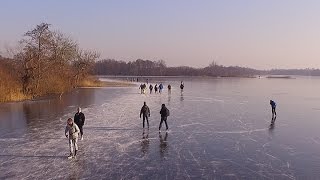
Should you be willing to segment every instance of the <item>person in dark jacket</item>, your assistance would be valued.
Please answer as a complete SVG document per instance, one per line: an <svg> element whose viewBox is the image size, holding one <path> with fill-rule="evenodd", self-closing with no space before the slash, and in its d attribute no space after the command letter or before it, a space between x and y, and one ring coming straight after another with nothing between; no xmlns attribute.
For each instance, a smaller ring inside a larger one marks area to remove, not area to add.
<svg viewBox="0 0 320 180"><path fill-rule="evenodd" d="M168 92L171 93L171 85L169 83L168 88Z"/></svg>
<svg viewBox="0 0 320 180"><path fill-rule="evenodd" d="M151 83L149 87L150 93L151 94L153 90L153 87Z"/></svg>
<svg viewBox="0 0 320 180"><path fill-rule="evenodd" d="M144 104L141 109L140 114L140 119L142 114L143 116L143 129L145 126L145 119L147 122L148 129L149 127L148 117L150 117L150 112L149 108L146 104L146 102L144 102Z"/></svg>
<svg viewBox="0 0 320 180"><path fill-rule="evenodd" d="M167 118L169 115L170 114L168 109L166 108L165 104L162 104L162 107L160 111L161 117L161 119L159 127L159 132L161 131L161 127L163 122L165 122L166 128L167 131L168 129Z"/></svg>
<svg viewBox="0 0 320 180"><path fill-rule="evenodd" d="M158 91L158 87L157 83L154 87L155 93L159 92Z"/></svg>
<svg viewBox="0 0 320 180"><path fill-rule="evenodd" d="M184 84L182 80L180 86L181 92L184 88Z"/></svg>
<svg viewBox="0 0 320 180"><path fill-rule="evenodd" d="M144 84L141 84L139 88L141 92L142 95L144 92Z"/></svg>
<svg viewBox="0 0 320 180"><path fill-rule="evenodd" d="M272 100L270 100L270 104L272 109L272 116L274 116L275 115L276 117L276 103Z"/></svg>
<svg viewBox="0 0 320 180"><path fill-rule="evenodd" d="M81 108L79 107L78 106L78 111L74 116L74 120L75 124L79 127L80 130L81 140L83 140L83 128L85 121L85 115L81 112Z"/></svg>

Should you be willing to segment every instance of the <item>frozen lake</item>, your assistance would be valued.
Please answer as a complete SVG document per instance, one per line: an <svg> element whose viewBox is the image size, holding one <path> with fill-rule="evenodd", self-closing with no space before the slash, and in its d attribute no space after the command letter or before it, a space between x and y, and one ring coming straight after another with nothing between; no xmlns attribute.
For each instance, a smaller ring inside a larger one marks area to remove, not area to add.
<svg viewBox="0 0 320 180"><path fill-rule="evenodd" d="M0 104L0 179L320 179L320 78L299 77L295 79L216 78L218 79L203 78L185 79L185 91L181 93L179 87L180 79L156 80L173 86L172 93L169 95L166 88L162 94L140 95L138 87L117 88L80 89L65 95L61 99L51 99L36 101ZM77 160L68 160L69 151L68 142L64 135L64 128L68 117L73 117L77 106L81 106L86 117L86 123L84 127L84 140L79 142L79 154ZM164 102L170 111L168 122L170 131L159 133L157 129L160 121L160 107ZM151 109L150 130L143 131L139 113L144 100ZM270 99L277 101L277 118L274 126L270 126L271 116Z"/></svg>

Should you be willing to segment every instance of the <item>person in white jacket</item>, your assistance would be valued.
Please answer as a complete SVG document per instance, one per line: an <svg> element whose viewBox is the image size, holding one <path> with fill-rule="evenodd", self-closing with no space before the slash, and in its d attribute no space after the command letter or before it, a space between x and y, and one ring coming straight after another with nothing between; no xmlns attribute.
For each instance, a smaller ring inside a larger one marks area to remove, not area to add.
<svg viewBox="0 0 320 180"><path fill-rule="evenodd" d="M78 138L80 131L79 127L73 122L72 118L69 118L67 121L67 125L65 129L65 136L69 139L70 155L69 154L68 159L75 158L78 150L78 146L77 144Z"/></svg>

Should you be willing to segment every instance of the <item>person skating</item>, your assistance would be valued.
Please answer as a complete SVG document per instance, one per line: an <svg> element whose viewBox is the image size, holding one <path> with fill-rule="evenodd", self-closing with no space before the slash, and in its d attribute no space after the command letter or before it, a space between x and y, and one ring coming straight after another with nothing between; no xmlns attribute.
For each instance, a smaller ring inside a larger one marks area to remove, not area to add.
<svg viewBox="0 0 320 180"><path fill-rule="evenodd" d="M276 105L275 101L271 100L270 99L270 103L272 110L272 116L276 116L277 115L276 112Z"/></svg>
<svg viewBox="0 0 320 180"><path fill-rule="evenodd" d="M140 119L142 114L143 116L143 129L145 126L145 120L147 121L147 125L149 129L149 124L148 117L150 117L150 110L148 106L147 107L146 102L144 102L144 104L141 109L140 114Z"/></svg>
<svg viewBox="0 0 320 180"><path fill-rule="evenodd" d="M161 93L163 89L163 85L164 84L160 83L159 88L159 93Z"/></svg>
<svg viewBox="0 0 320 180"><path fill-rule="evenodd" d="M169 110L166 108L165 104L162 104L162 106L160 112L161 116L161 120L159 126L159 132L161 132L161 127L163 122L165 122L166 128L167 131L168 129L167 118L170 114Z"/></svg>
<svg viewBox="0 0 320 180"><path fill-rule="evenodd" d="M142 95L143 93L143 84L140 84L139 88L141 92Z"/></svg>
<svg viewBox="0 0 320 180"><path fill-rule="evenodd" d="M81 108L79 107L78 106L77 112L74 116L74 120L75 124L79 127L80 130L81 140L83 140L83 133L84 135L83 131L83 127L85 122L85 115L81 112Z"/></svg>
<svg viewBox="0 0 320 180"><path fill-rule="evenodd" d="M182 80L180 86L181 92L184 88L184 84Z"/></svg>
<svg viewBox="0 0 320 180"><path fill-rule="evenodd" d="M70 156L69 154L68 159L75 158L77 154L78 149L78 145L77 144L78 138L80 131L79 127L75 124L71 118L70 117L67 121L67 125L65 129L65 135L69 140Z"/></svg>
<svg viewBox="0 0 320 180"><path fill-rule="evenodd" d="M147 87L146 84L143 84L143 94L147 93L146 92Z"/></svg>
<svg viewBox="0 0 320 180"><path fill-rule="evenodd" d="M150 95L152 92L153 88L152 84L149 85Z"/></svg>
<svg viewBox="0 0 320 180"><path fill-rule="evenodd" d="M168 88L168 92L171 93L171 85L169 83Z"/></svg>
<svg viewBox="0 0 320 180"><path fill-rule="evenodd" d="M156 84L154 88L156 94L158 91L158 85Z"/></svg>

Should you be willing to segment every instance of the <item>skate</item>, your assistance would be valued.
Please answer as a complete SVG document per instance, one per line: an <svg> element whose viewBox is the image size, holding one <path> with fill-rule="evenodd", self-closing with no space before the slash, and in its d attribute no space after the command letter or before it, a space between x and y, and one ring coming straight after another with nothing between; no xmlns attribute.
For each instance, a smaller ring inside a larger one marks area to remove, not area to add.
<svg viewBox="0 0 320 180"><path fill-rule="evenodd" d="M66 158L71 159L73 158L73 156L70 152L70 155Z"/></svg>

